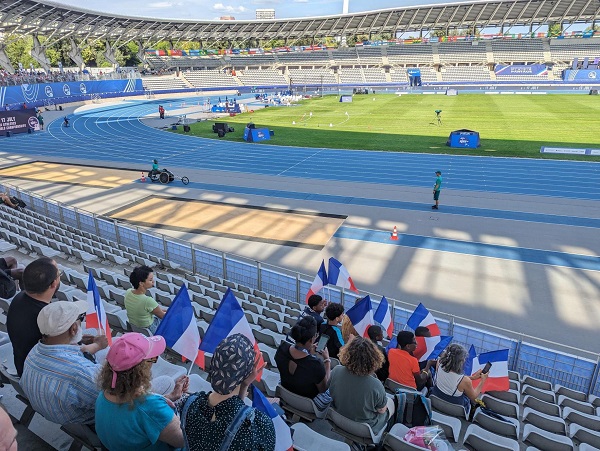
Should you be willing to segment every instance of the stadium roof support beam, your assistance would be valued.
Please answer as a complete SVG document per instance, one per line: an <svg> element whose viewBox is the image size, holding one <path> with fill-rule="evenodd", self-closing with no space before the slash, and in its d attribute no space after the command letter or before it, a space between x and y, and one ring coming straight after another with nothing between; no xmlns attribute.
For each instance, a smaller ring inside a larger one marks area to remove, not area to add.
<svg viewBox="0 0 600 451"><path fill-rule="evenodd" d="M44 69L49 72L51 67L48 59L45 53L45 47L41 45L39 39L37 35L33 35L33 47L30 53L33 59L37 61L42 67Z"/></svg>
<svg viewBox="0 0 600 451"><path fill-rule="evenodd" d="M141 39L146 41L171 40L178 42L183 40L214 41L256 39L293 39L360 34L420 32L427 30L467 27L508 26L530 26L537 23L564 22L593 23L600 15L600 6L596 0L461 0L461 2L399 7L350 14L267 21L214 21L166 20L119 16L100 13L82 8L61 6L49 0L0 0L0 32L57 37L68 36L78 40L84 39L122 41Z"/></svg>
<svg viewBox="0 0 600 451"><path fill-rule="evenodd" d="M10 73L13 74L15 73L15 70L10 61L10 60L5 52L5 46L4 44L0 44L0 66Z"/></svg>

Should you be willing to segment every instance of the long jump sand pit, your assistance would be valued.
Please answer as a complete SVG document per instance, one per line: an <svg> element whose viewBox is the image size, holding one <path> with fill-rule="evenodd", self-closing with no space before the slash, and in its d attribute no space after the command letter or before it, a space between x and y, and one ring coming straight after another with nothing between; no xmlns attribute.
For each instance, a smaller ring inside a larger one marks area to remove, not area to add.
<svg viewBox="0 0 600 451"><path fill-rule="evenodd" d="M125 221L132 224L153 228L164 229L223 237L257 241L274 244L308 248L318 250L322 249L346 218L345 216L263 207L243 206L231 204L154 196L142 200L136 204L128 205L107 214L114 219Z"/></svg>
<svg viewBox="0 0 600 451"><path fill-rule="evenodd" d="M130 183L139 177L139 172L128 170L98 167L66 164L61 164L39 161L0 169L0 176L53 183L58 183L88 186L107 189L115 188Z"/></svg>

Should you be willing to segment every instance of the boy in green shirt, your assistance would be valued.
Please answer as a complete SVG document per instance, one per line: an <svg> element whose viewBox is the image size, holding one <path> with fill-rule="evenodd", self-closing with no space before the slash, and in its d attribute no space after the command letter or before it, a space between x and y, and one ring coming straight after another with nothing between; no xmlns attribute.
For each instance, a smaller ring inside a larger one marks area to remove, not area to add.
<svg viewBox="0 0 600 451"><path fill-rule="evenodd" d="M442 183L441 171L437 170L435 173L437 177L433 188L433 200L434 198L435 204L430 208L437 210L439 206L439 197L441 189Z"/></svg>

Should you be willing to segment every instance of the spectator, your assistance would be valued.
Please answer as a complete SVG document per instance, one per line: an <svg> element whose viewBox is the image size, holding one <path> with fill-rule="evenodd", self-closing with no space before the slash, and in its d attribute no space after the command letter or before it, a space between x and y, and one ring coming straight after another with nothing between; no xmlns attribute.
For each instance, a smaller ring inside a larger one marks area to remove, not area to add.
<svg viewBox="0 0 600 451"><path fill-rule="evenodd" d="M383 382L389 377L389 362L386 350L380 343L383 339L383 330L381 326L377 325L371 325L367 331L369 338L376 346L383 356L384 360L382 367L375 371L375 374L378 379Z"/></svg>
<svg viewBox="0 0 600 451"><path fill-rule="evenodd" d="M275 432L273 422L266 414L246 406L243 401L246 396L248 388L260 372L252 343L243 334L235 334L225 339L217 346L208 370L213 391L208 393L202 392L192 395L186 403L188 414L182 415L181 420L187 444L185 449L203 451L218 451L222 449L233 451L255 450L260 451L273 451L275 447ZM243 411L241 424L235 424L234 420ZM230 440L230 446L226 448L222 447L226 440ZM180 411L186 410L183 406Z"/></svg>
<svg viewBox="0 0 600 451"><path fill-rule="evenodd" d="M24 265L18 263L17 258L10 256L0 257L0 270L2 270L8 275L14 279L22 282L22 278L24 269Z"/></svg>
<svg viewBox="0 0 600 451"><path fill-rule="evenodd" d="M28 353L42 337L37 322L38 313L49 303L60 286L60 272L55 261L47 257L42 257L26 265L22 278L24 291L19 292L13 299L8 310L6 325L10 340L13 346L14 362L18 376L22 375L24 363Z"/></svg>
<svg viewBox="0 0 600 451"><path fill-rule="evenodd" d="M10 417L4 409L4 407L0 405L0 451L17 451L17 432L13 425L12 421Z"/></svg>
<svg viewBox="0 0 600 451"><path fill-rule="evenodd" d="M342 365L337 365L331 373L330 392L335 410L340 414L347 418L357 422L367 423L376 435L381 431L395 411L393 399L387 397L382 383L372 375L382 366L384 360L377 348L370 340L360 337L354 337L340 352L340 361Z"/></svg>
<svg viewBox="0 0 600 451"><path fill-rule="evenodd" d="M295 394L313 399L318 409L323 410L332 402L327 389L329 383L331 364L327 348L322 352L323 361L315 356L315 348L314 344L317 337L317 323L312 315L300 319L292 328L290 335L295 342L293 346L284 341L280 345L274 357L281 376L281 385Z"/></svg>
<svg viewBox="0 0 600 451"><path fill-rule="evenodd" d="M310 296L308 300L307 305L304 310L301 314L301 318L308 316L313 317L317 323L317 328L325 321L321 315L325 309L327 305L327 300L316 294Z"/></svg>
<svg viewBox="0 0 600 451"><path fill-rule="evenodd" d="M413 355L417 345L415 337L413 333L409 331L400 331L397 336L397 348L388 350L389 367L389 378L403 385L419 390L423 389L427 385L431 383L431 377L429 369L436 361L429 360L423 370L419 370L418 360Z"/></svg>
<svg viewBox="0 0 600 451"><path fill-rule="evenodd" d="M151 366L164 351L166 347L165 339L160 336L146 337L138 333L127 333L114 342L110 349L98 379L101 391L98 395L95 408L97 434L104 446L112 450L128 451L149 450L169 450L185 446L179 420L165 397L149 393L151 386Z"/></svg>
<svg viewBox="0 0 600 451"><path fill-rule="evenodd" d="M18 205L15 203L13 201L9 195L5 193L0 193L0 203L4 204L12 208L18 209Z"/></svg>
<svg viewBox="0 0 600 451"><path fill-rule="evenodd" d="M133 325L139 328L148 328L153 335L166 312L160 308L157 302L151 297L146 294L148 290L154 286L154 275L152 269L147 266L143 265L135 268L129 276L132 287L126 291L124 302L129 322Z"/></svg>
<svg viewBox="0 0 600 451"><path fill-rule="evenodd" d="M101 366L87 359L78 345L83 336L81 323L85 318L87 307L87 301L68 302L64 301L55 301L41 310L36 320L43 339L33 347L26 359L20 383L34 409L50 421L60 424L94 424L94 409L98 391L96 379ZM92 354L108 346L107 336L101 335L95 338L93 344L84 348Z"/></svg>
<svg viewBox="0 0 600 451"><path fill-rule="evenodd" d="M327 348L329 352L329 356L332 358L338 358L339 350L345 343L342 337L341 330L339 326L344 315L344 308L342 304L336 303L330 303L325 310L325 316L328 321L320 326L320 334L329 336L329 339L327 343Z"/></svg>
<svg viewBox="0 0 600 451"><path fill-rule="evenodd" d="M457 344L450 344L446 350L441 355L436 367L436 377L435 384L432 390L432 394L448 402L464 406L467 419L469 416L471 406L478 397L489 374L484 374L479 370L471 376L464 375L464 366L467 356L466 350L461 346ZM474 389L472 381L479 379L482 381L478 386Z"/></svg>

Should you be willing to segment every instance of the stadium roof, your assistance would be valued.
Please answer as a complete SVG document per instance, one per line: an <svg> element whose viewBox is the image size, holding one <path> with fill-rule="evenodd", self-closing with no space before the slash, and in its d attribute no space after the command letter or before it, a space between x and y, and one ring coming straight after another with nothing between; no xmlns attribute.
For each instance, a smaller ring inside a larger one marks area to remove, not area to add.
<svg viewBox="0 0 600 451"><path fill-rule="evenodd" d="M481 27L524 26L552 23L563 23L590 22L600 19L600 0L493 0L435 4L405 7L333 16L253 21L199 21L117 16L79 8L68 7L44 0L0 0L0 33L38 34L59 39L64 37L102 39L121 42L133 40L152 41L164 40L205 41L259 39L288 39L378 33L418 32L427 30Z"/></svg>

